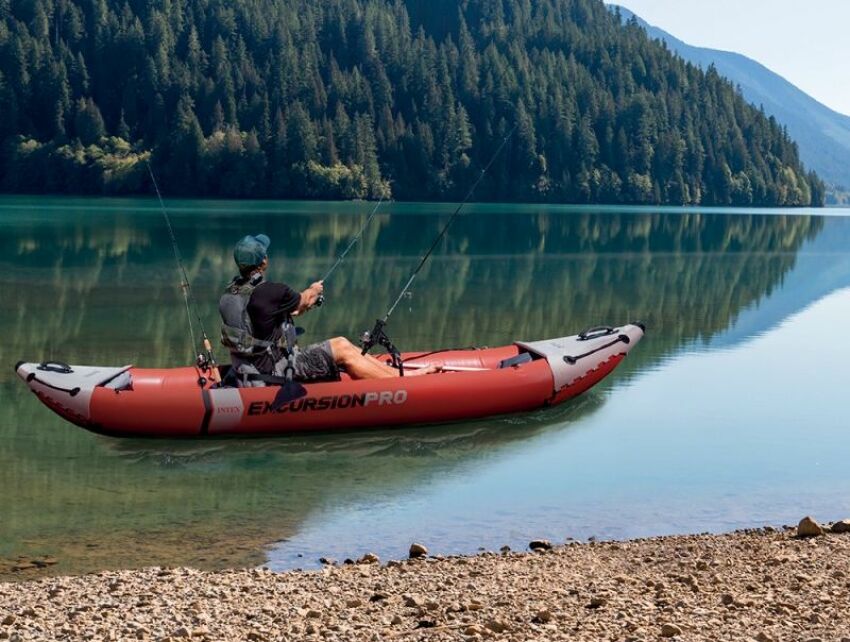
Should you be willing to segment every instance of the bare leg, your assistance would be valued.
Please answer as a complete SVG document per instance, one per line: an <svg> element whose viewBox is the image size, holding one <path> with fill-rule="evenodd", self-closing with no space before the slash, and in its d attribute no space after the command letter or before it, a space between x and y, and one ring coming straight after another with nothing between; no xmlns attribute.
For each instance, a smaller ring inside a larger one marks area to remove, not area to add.
<svg viewBox="0 0 850 642"><path fill-rule="evenodd" d="M397 370L383 363L378 359L369 355L362 355L360 350L344 337L337 337L329 340L335 363L344 367L347 373L354 379L369 379L392 378L400 376ZM437 372L441 369L436 366L428 367L409 372L404 376L419 376Z"/></svg>

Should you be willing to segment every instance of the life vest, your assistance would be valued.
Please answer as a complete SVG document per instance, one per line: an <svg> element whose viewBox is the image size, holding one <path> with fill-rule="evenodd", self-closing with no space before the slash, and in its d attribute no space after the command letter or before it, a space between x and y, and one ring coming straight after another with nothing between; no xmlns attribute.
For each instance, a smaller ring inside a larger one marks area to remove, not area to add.
<svg viewBox="0 0 850 642"><path fill-rule="evenodd" d="M222 319L221 342L230 350L231 354L243 360L248 360L270 351L276 361L285 353L284 330L280 329L268 340L255 338L248 308L248 303L253 292L264 280L262 273L258 273L250 278L236 276L227 287L219 302L219 311Z"/></svg>

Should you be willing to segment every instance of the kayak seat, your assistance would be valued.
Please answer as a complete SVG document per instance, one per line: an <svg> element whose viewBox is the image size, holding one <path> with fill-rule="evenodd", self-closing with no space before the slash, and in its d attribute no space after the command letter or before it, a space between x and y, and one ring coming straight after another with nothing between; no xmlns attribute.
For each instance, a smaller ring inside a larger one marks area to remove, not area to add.
<svg viewBox="0 0 850 642"><path fill-rule="evenodd" d="M532 361L534 357L528 352L523 352L504 360L499 363L498 368L501 369L520 365Z"/></svg>

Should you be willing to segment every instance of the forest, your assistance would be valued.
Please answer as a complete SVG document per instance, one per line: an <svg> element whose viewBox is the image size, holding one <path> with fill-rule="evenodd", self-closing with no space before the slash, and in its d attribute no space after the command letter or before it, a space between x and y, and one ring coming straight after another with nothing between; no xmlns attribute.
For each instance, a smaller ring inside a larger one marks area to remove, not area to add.
<svg viewBox="0 0 850 642"><path fill-rule="evenodd" d="M0 0L0 192L144 195L152 192L148 163L166 195L241 198L456 200L463 196L509 133L509 141L476 191L475 200L533 202L801 206L824 204L824 183L800 163L797 147L780 123L743 99L738 90L711 67L705 72L681 60L632 21L625 24L598 0L35 0Z"/></svg>

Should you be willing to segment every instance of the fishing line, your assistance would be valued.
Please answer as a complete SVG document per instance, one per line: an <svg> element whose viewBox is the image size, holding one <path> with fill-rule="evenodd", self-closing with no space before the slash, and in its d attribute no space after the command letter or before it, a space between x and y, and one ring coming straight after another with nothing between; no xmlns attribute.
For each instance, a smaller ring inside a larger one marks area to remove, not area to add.
<svg viewBox="0 0 850 642"><path fill-rule="evenodd" d="M375 345L382 345L392 357L392 365L398 369L401 376L404 376L404 366L400 353L389 338L384 329L391 315L408 292L418 274L447 232L449 228L472 196L474 192L497 158L518 126L516 123L513 128L508 132L464 198L449 218L422 258L395 300L383 317L376 320L372 330L364 332L361 336L361 353L365 355Z"/></svg>
<svg viewBox="0 0 850 642"><path fill-rule="evenodd" d="M380 206L386 200L383 194L363 224L344 250L337 258L335 262L320 281L325 282L341 264L345 257L358 241L375 216ZM324 294L320 294L316 301L316 305L320 307L324 304L325 300Z"/></svg>
<svg viewBox="0 0 850 642"><path fill-rule="evenodd" d="M482 170L480 175L471 187L463 200L458 206L441 230L426 253L422 258L405 285L394 302L386 313L383 318L385 324L406 294L424 265L439 243L444 237L452 223L472 196L475 190L499 155L509 139L519 125L515 125L504 138L487 164Z"/></svg>
<svg viewBox="0 0 850 642"><path fill-rule="evenodd" d="M322 279L323 282L328 279L339 266L349 252L359 240L367 227L373 219L382 203L385 201L385 195L382 195L380 199L374 207L369 215L358 231L341 254L337 258L335 262Z"/></svg>
<svg viewBox="0 0 850 642"><path fill-rule="evenodd" d="M209 366L216 373L216 363L211 344L207 334L191 289L190 281L184 265L172 224L150 163L145 159L146 165L154 187L167 227L172 245L174 255L182 278L181 289L183 293L186 310L190 336L194 352L198 345L194 331L191 308L194 307L198 324L203 340L203 344L207 354L207 363L199 363L199 367ZM214 374L214 381L218 375Z"/></svg>

